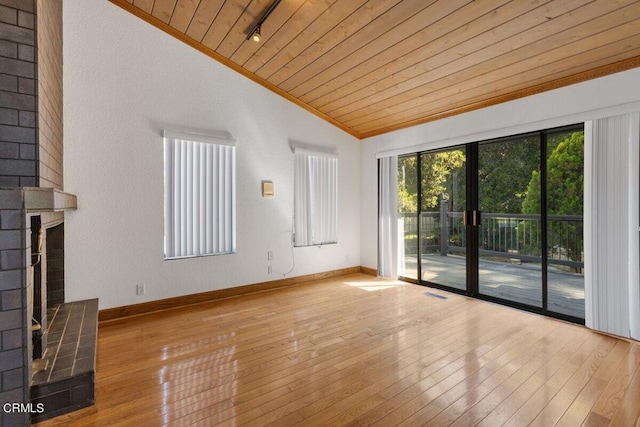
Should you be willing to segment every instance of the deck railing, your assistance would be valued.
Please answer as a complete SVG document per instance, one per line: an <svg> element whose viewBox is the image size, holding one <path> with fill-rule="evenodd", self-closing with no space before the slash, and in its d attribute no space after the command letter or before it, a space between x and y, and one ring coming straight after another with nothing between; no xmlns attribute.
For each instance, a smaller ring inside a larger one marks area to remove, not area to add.
<svg viewBox="0 0 640 427"><path fill-rule="evenodd" d="M501 213L483 213L479 229L479 252L481 256L503 260L518 260L522 262L541 262L542 252L542 235L540 215ZM546 255L549 264L560 265L570 267L576 271L582 271L584 266L583 217L576 215L547 215L547 246ZM420 242L422 254L439 253L444 256L448 254L464 254L466 250L466 228L463 223L463 212L424 212L420 214ZM403 224L404 233L405 255L417 254L418 234L418 214L399 214Z"/></svg>

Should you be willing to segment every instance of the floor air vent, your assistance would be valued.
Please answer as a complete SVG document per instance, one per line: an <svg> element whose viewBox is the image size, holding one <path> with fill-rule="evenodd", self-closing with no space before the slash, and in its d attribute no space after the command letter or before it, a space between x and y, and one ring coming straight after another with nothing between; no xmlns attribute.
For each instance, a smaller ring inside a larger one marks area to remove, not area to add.
<svg viewBox="0 0 640 427"><path fill-rule="evenodd" d="M424 295L431 297L445 300L449 298L448 297L441 295L430 292L425 292Z"/></svg>

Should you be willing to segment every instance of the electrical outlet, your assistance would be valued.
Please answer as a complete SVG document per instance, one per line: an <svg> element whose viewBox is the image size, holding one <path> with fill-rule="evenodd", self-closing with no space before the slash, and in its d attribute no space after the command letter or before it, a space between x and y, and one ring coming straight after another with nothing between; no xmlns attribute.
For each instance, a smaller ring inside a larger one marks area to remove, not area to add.
<svg viewBox="0 0 640 427"><path fill-rule="evenodd" d="M267 254L267 259L268 261L272 261L273 259L273 251L268 251Z"/></svg>
<svg viewBox="0 0 640 427"><path fill-rule="evenodd" d="M268 274L272 274L272 267L270 264L268 267Z"/></svg>
<svg viewBox="0 0 640 427"><path fill-rule="evenodd" d="M136 285L136 291L137 295L144 295L146 291L145 287L146 288L144 283L141 283Z"/></svg>

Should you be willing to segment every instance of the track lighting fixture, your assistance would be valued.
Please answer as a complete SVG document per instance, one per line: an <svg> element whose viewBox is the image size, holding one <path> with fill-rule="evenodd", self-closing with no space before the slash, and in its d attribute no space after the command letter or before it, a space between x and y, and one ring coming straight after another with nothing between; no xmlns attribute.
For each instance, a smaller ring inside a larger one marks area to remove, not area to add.
<svg viewBox="0 0 640 427"><path fill-rule="evenodd" d="M256 42L261 42L261 27L262 25L273 11L277 7L281 0L275 0L255 25L255 26L250 29L246 36L246 40L252 39Z"/></svg>

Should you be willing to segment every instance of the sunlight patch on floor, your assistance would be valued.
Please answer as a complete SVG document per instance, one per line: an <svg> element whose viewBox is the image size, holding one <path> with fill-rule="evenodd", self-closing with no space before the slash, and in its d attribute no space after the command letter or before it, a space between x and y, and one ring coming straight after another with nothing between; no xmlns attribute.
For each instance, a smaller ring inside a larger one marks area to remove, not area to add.
<svg viewBox="0 0 640 427"><path fill-rule="evenodd" d="M370 279L372 280L358 281L354 281L342 282L345 284L350 286L355 287L368 291L377 291L396 287L400 286L404 286L408 285L408 283L400 281L381 278Z"/></svg>

